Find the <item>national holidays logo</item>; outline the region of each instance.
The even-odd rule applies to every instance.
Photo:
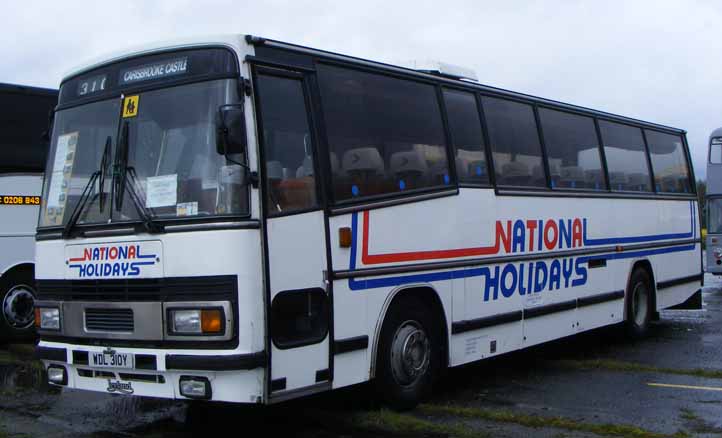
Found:
[[[159,262],[158,254],[142,253],[140,244],[120,244],[113,245],[84,248],[82,257],[70,258],[67,262],[69,269],[76,269],[80,278],[132,277],[140,275],[142,266],[152,266]]]

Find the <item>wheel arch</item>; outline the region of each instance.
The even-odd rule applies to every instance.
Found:
[[[401,301],[412,297],[420,301],[429,308],[436,317],[441,318],[440,327],[443,328],[443,352],[445,357],[444,366],[448,366],[449,360],[449,330],[447,316],[441,299],[434,287],[429,284],[419,284],[405,285],[392,290],[387,297],[383,305],[375,326],[371,346],[370,375],[371,380],[375,377],[378,354],[378,345],[382,328],[389,310],[392,306]]]
[[[649,276],[651,284],[650,284],[652,291],[651,297],[652,303],[651,307],[653,312],[657,312],[657,290],[653,266],[650,260],[645,258],[634,260],[627,275],[627,280],[625,284],[625,297],[624,316],[626,321],[628,314],[629,288],[632,275],[637,268],[645,270]]]
[[[28,270],[34,278],[35,268],[35,263],[31,262],[24,261],[8,267],[5,271],[0,274],[0,281],[4,281],[11,278],[16,275],[24,271]]]

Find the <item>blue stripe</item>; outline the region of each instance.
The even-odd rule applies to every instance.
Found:
[[[593,246],[608,245],[632,243],[641,243],[662,240],[686,238],[693,238],[695,231],[694,210],[692,201],[690,201],[690,224],[691,228],[689,232],[651,235],[641,236],[624,237],[604,238],[588,239],[586,234],[587,232],[587,222],[586,217],[583,221],[584,237],[583,235],[584,246]]]
[[[350,277],[348,283],[351,290],[361,290],[417,283],[423,283],[482,276],[483,268],[473,268],[450,271],[427,273],[390,277],[356,280]],[[688,233],[665,234],[644,236],[601,239],[586,239],[586,218],[584,222],[584,245],[601,245],[603,241],[608,244],[638,242],[645,242],[677,238],[689,238],[696,234],[693,202],[690,202],[691,220],[692,230]],[[584,262],[595,259],[616,260],[687,251],[696,249],[696,244],[680,246],[627,252],[618,252],[578,257]],[[358,213],[352,213],[352,240],[349,271],[355,271],[356,259],[358,224]]]

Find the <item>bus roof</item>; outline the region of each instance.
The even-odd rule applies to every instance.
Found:
[[[4,83],[0,83],[0,93],[4,94],[5,93],[21,94],[32,95],[53,96],[57,96],[59,90],[55,89],[47,88],[30,86],[15,84]]]
[[[243,41],[244,35],[238,34],[222,34],[187,38],[182,38],[143,44],[129,47],[94,57],[66,72],[63,76],[62,82],[85,72],[107,64],[119,61],[128,58],[161,51],[203,46],[226,46],[234,49],[240,53],[244,52],[243,48],[245,44]]]
[[[638,125],[643,125],[648,127],[681,133],[687,133],[684,129],[658,124],[577,105],[575,105],[522,93],[516,92],[471,81],[454,79],[423,72],[400,66],[383,63],[303,46],[249,35],[245,39],[255,44],[263,44],[271,47],[350,62],[422,77],[440,82],[451,83],[461,86],[475,88],[480,90],[536,102],[542,104],[547,104],[576,111]]]
[[[712,131],[710,135],[710,142],[713,137],[722,137],[722,127],[721,127]]]
[[[240,54],[248,52],[245,48],[246,42],[316,56],[340,60],[356,64],[370,66],[384,70],[400,72],[407,75],[412,75],[440,82],[452,84],[531,101],[541,104],[546,104],[632,124],[681,133],[686,133],[685,130],[584,107],[486,85],[466,80],[453,79],[400,66],[360,58],[265,38],[240,34],[223,34],[212,36],[186,38],[145,44],[124,49],[100,56],[90,60],[68,71],[63,78],[63,82],[77,75],[109,63],[140,55],[169,50],[203,46],[226,46],[233,49]]]

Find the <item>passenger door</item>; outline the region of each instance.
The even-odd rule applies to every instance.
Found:
[[[317,173],[316,144],[306,82],[303,74],[284,70],[255,67],[254,74],[261,160],[263,206],[265,213],[267,314],[270,339],[270,361],[269,392],[271,400],[281,400],[301,391],[330,388],[329,326],[330,320],[329,299],[324,276],[327,266],[324,215],[319,196]]]

